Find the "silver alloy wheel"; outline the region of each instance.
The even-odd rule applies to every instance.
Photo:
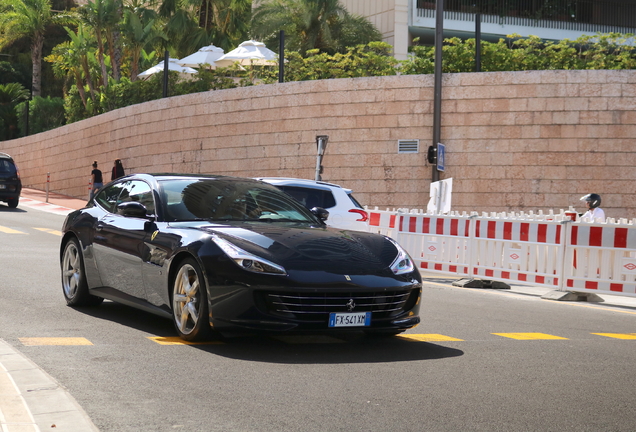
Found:
[[[200,317],[201,304],[200,283],[197,272],[194,267],[189,264],[184,264],[180,269],[174,281],[173,294],[173,314],[176,326],[182,334],[187,335],[191,333],[196,327]]]
[[[80,254],[75,242],[70,241],[65,248],[62,264],[62,278],[64,293],[68,299],[72,299],[76,296],[82,275],[81,272],[82,271]]]

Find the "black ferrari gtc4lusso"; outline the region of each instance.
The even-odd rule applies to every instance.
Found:
[[[260,332],[336,332],[353,330],[382,335],[397,334],[418,324],[421,292],[421,278],[410,257],[393,239],[377,234],[327,228],[324,221],[329,214],[322,208],[307,209],[289,195],[266,183],[250,179],[228,177],[178,174],[136,174],[121,178],[104,186],[84,208],[70,213],[64,223],[60,253],[63,293],[69,306],[99,305],[105,298],[173,319],[179,337],[191,341],[205,339],[217,332],[223,335]]]

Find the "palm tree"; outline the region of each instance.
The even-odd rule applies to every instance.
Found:
[[[120,34],[119,29],[123,16],[123,4],[121,0],[105,0],[106,17],[107,17],[104,28],[106,40],[107,41],[113,76],[114,80],[119,82],[120,75],[120,71],[119,73],[121,57],[119,37]]]
[[[226,50],[233,48],[247,38],[251,4],[251,0],[163,0],[159,9],[159,15],[166,20],[165,32],[171,42],[173,48],[179,56],[190,54],[203,46],[212,43]]]
[[[289,49],[305,53],[312,48],[331,53],[338,51],[343,51],[345,47],[381,40],[381,33],[369,22],[363,18],[350,15],[338,0],[266,0],[254,10],[252,21],[252,33],[255,38],[271,43],[276,39],[279,30],[285,30],[286,36],[286,42]]]
[[[41,72],[42,50],[47,27],[52,24],[69,22],[68,16],[54,14],[49,0],[0,0],[0,44],[1,49],[23,38],[28,38],[30,42],[32,69],[32,96],[41,96]]]
[[[156,19],[154,18],[149,19],[147,23],[142,23],[143,13],[141,18],[131,10],[126,10],[124,22],[122,26],[122,34],[124,41],[124,45],[131,58],[131,81],[135,81],[139,72],[139,66],[140,60],[144,47],[152,44],[159,39],[167,40],[167,37],[159,30],[155,27]]]
[[[79,25],[76,33],[66,27],[65,28],[70,39],[71,46],[78,60],[88,87],[92,100],[95,101],[96,97],[96,91],[92,76],[90,64],[92,57],[94,63],[94,57],[93,52],[94,48],[89,37],[86,33],[83,25]],[[78,88],[80,95],[83,91],[83,82]]]
[[[89,0],[79,11],[82,22],[91,27],[95,36],[97,43],[97,50],[98,58],[101,68],[103,85],[106,89],[108,85],[108,75],[106,63],[104,57],[104,33],[107,22],[111,19],[108,15],[109,11],[105,6],[105,0]]]
[[[50,56],[44,59],[52,64],[54,73],[60,77],[66,76],[71,77],[74,81],[83,104],[86,109],[87,101],[84,87],[86,82],[91,92],[91,96],[94,101],[95,95],[94,87],[89,65],[89,51],[93,48],[90,40],[86,37],[83,25],[80,24],[77,29],[77,33],[65,27],[70,40],[54,47]]]

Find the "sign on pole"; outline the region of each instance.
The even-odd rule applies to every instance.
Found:
[[[445,145],[438,142],[437,147],[437,170],[443,172],[445,171]]]

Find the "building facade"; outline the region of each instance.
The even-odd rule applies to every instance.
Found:
[[[444,37],[474,38],[477,13],[480,14],[482,39],[494,41],[511,34],[518,34],[524,37],[532,35],[548,40],[576,39],[580,36],[614,32],[621,33],[636,33],[636,2],[632,0],[444,0]],[[435,0],[340,0],[349,12],[367,17],[381,31],[384,41],[394,46],[394,56],[400,60],[407,59],[408,47],[415,37],[420,39],[419,43],[430,44],[434,43],[436,4]]]

